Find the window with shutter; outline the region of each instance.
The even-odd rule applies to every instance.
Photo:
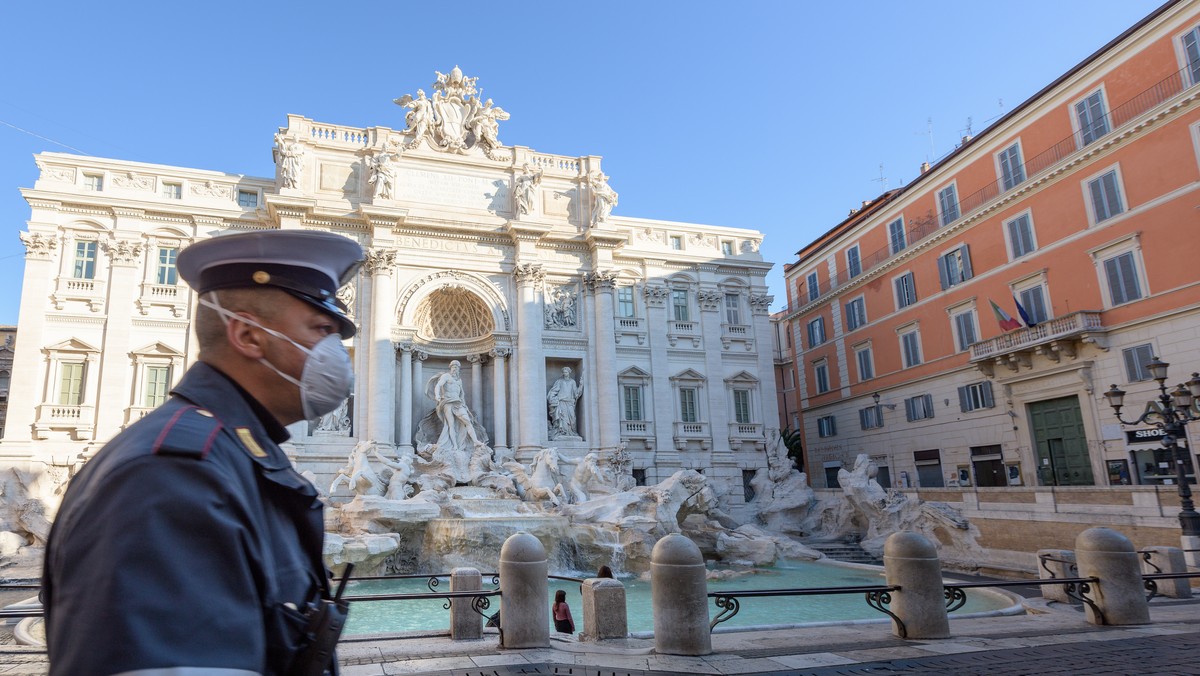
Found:
[[[1081,146],[1086,146],[1109,132],[1107,113],[1104,106],[1103,97],[1101,91],[1097,91],[1075,105],[1076,115],[1079,127]]]
[[[853,278],[861,274],[862,270],[861,264],[860,251],[858,246],[854,246],[846,251],[848,277]]]
[[[1114,306],[1140,299],[1142,295],[1138,278],[1136,263],[1133,252],[1126,252],[1103,261],[1110,293],[1111,302]]]
[[[1127,381],[1132,382],[1151,380],[1152,376],[1145,365],[1153,360],[1153,348],[1151,344],[1143,344],[1124,349],[1123,354],[1127,375]]]
[[[1116,171],[1112,170],[1099,177],[1088,182],[1089,191],[1091,198],[1095,223],[1099,223],[1123,212],[1124,208],[1119,188]]]
[[[1025,180],[1024,166],[1021,161],[1019,144],[1014,143],[999,154],[999,161],[1001,172],[1001,179],[1004,190],[1009,190],[1021,183]]]
[[[1200,82],[1200,25],[1182,36],[1181,40],[1185,58],[1187,62],[1186,69],[1189,75],[1189,81],[1192,86]]]
[[[952,184],[937,193],[940,216],[940,222],[942,226],[948,225],[959,218],[959,205],[955,185]]]
[[[903,216],[889,223],[888,227],[891,253],[895,254],[905,249],[907,245]]]
[[[1007,226],[1012,255],[1014,259],[1025,255],[1035,250],[1036,246],[1034,242],[1032,226],[1028,213],[1007,222]]]

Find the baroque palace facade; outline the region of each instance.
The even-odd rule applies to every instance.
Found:
[[[1166,486],[1098,509],[1126,515],[1138,511],[1139,500],[1171,502],[1175,472],[1152,426],[1122,427],[1102,395],[1113,382],[1129,392],[1127,403],[1138,409],[1159,393],[1144,365],[1155,355],[1172,364],[1169,385],[1188,380],[1200,367],[1200,272],[1200,209],[1200,3],[1169,2],[948,155],[903,188],[886,192],[801,249],[785,270],[789,309],[777,315],[782,418],[802,422],[808,472],[815,488],[837,487],[837,471],[865,452],[878,464],[880,483],[898,489],[942,489],[946,500],[988,511],[979,501],[995,500],[994,513],[1042,496],[1016,498],[1017,487],[1055,487],[1059,495],[1093,495],[1059,487]],[[992,487],[1010,492],[1009,498],[985,491],[975,498],[968,492]],[[1194,428],[1186,442],[1195,461]],[[1177,507],[1164,510],[1169,526]]]
[[[173,262],[180,248],[200,239],[257,228],[330,230],[358,241],[368,254],[361,273],[340,293],[361,329],[350,345],[358,371],[355,395],[343,411],[294,426],[291,447],[301,465],[328,477],[357,443],[367,442],[405,455],[424,442],[422,421],[433,408],[428,385],[458,360],[471,409],[499,459],[527,460],[542,447],[555,446],[569,464],[594,451],[603,461],[623,447],[640,482],[655,483],[682,468],[703,469],[736,508],[743,504],[745,478],[765,464],[764,445],[777,428],[765,275],[771,266],[758,254],[762,234],[747,230],[613,216],[617,198],[596,156],[564,157],[501,144],[496,136],[508,113],[478,98],[474,81],[456,68],[433,83],[433,94],[401,97],[406,129],[344,127],[291,115],[275,137],[276,177],[265,178],[54,153],[36,155],[41,173],[34,187],[21,191],[31,207],[17,349],[10,390],[21,393],[9,406],[1,450],[8,463],[45,463],[57,472],[68,471],[161,401],[196,355],[190,324],[197,298],[177,276]]]

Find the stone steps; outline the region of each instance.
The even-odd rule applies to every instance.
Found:
[[[836,542],[806,542],[805,544],[813,549],[822,552],[827,557],[834,560],[855,563],[874,564],[879,565],[881,561],[873,557],[856,543]]]

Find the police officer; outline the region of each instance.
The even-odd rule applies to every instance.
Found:
[[[307,231],[263,231],[217,237],[194,244],[179,254],[178,271],[199,296],[195,326],[200,360],[186,372],[166,403],[115,437],[72,478],[50,535],[44,564],[43,597],[51,674],[77,676],[117,674],[147,676],[286,674],[296,669],[295,654],[302,649],[305,605],[329,596],[329,581],[322,561],[323,511],[315,488],[295,471],[279,445],[289,437],[284,425],[329,413],[352,392],[351,362],[341,341],[356,332],[335,292],[355,273],[364,256],[360,245],[340,235]]]

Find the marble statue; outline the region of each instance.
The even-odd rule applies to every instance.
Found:
[[[580,503],[588,501],[593,496],[610,494],[616,492],[616,479],[601,467],[596,453],[587,453],[582,460],[578,463],[568,484],[568,491],[574,503]]]
[[[588,182],[591,188],[593,199],[590,224],[593,228],[608,220],[612,210],[618,204],[618,194],[608,184],[608,176],[600,172],[594,172],[588,176]]]
[[[405,118],[407,126],[405,133],[413,136],[407,147],[413,148],[428,139],[431,147],[441,151],[465,154],[468,149],[477,147],[493,159],[501,159],[492,155],[493,151],[501,146],[498,137],[499,121],[510,119],[510,114],[494,104],[491,99],[484,100],[476,86],[477,78],[465,76],[456,65],[449,73],[436,72],[432,98],[426,98],[423,90],[418,89],[416,98],[408,94],[393,100],[396,104],[410,109]]]
[[[386,479],[387,488],[384,497],[389,500],[405,500],[412,494],[412,488],[408,485],[413,473],[413,459],[411,455],[404,455],[399,457],[398,461],[389,460],[376,449],[373,456],[390,470],[390,475]]]
[[[314,427],[314,432],[334,432],[341,433],[348,432],[351,428],[351,420],[349,416],[349,399],[346,399],[334,410],[329,413],[322,416],[318,419]]]
[[[532,171],[528,163],[523,165],[522,172],[514,179],[514,211],[519,214],[533,214],[536,191],[541,182],[544,173],[542,169]]]
[[[546,301],[544,305],[544,327],[551,329],[560,329],[575,328],[577,324],[577,296],[572,285],[555,287],[548,286],[546,292]]]
[[[492,99],[487,99],[483,105],[479,106],[479,98],[475,97],[472,101],[467,116],[466,126],[475,135],[475,144],[487,151],[491,151],[501,146],[498,140],[498,121],[508,120],[511,115],[499,107],[493,105]]]
[[[425,95],[423,89],[418,89],[416,99],[407,94],[394,100],[396,104],[410,109],[405,118],[407,127],[405,133],[412,134],[413,138],[408,147],[415,147],[422,141],[433,122],[432,102]]]
[[[550,426],[550,439],[569,438],[578,438],[576,411],[578,401],[584,388],[573,379],[571,367],[563,367],[561,376],[552,386],[547,395]]]
[[[437,448],[457,451],[470,451],[486,444],[476,435],[473,416],[465,401],[465,393],[460,374],[461,363],[457,360],[450,361],[449,371],[433,379],[433,398],[436,402],[436,411],[442,423],[442,431],[437,442]]]
[[[351,452],[346,466],[338,469],[329,488],[330,495],[337,490],[340,485],[345,484],[347,488],[359,496],[371,495],[376,496],[381,496],[385,494],[387,486],[371,466],[369,460],[369,455],[372,444],[366,441],[360,441]]]
[[[399,155],[386,147],[375,155],[368,157],[366,161],[370,172],[368,182],[373,188],[373,198],[378,199],[394,199],[395,195],[396,171],[396,160]]]
[[[299,189],[303,164],[304,146],[294,139],[277,133],[275,139],[279,153],[281,187]]]
[[[563,486],[559,466],[559,457],[556,447],[542,449],[534,458],[533,462],[528,468],[518,462],[505,462],[504,467],[510,471],[514,478],[518,493],[525,501],[547,501],[556,507],[569,499]]]

